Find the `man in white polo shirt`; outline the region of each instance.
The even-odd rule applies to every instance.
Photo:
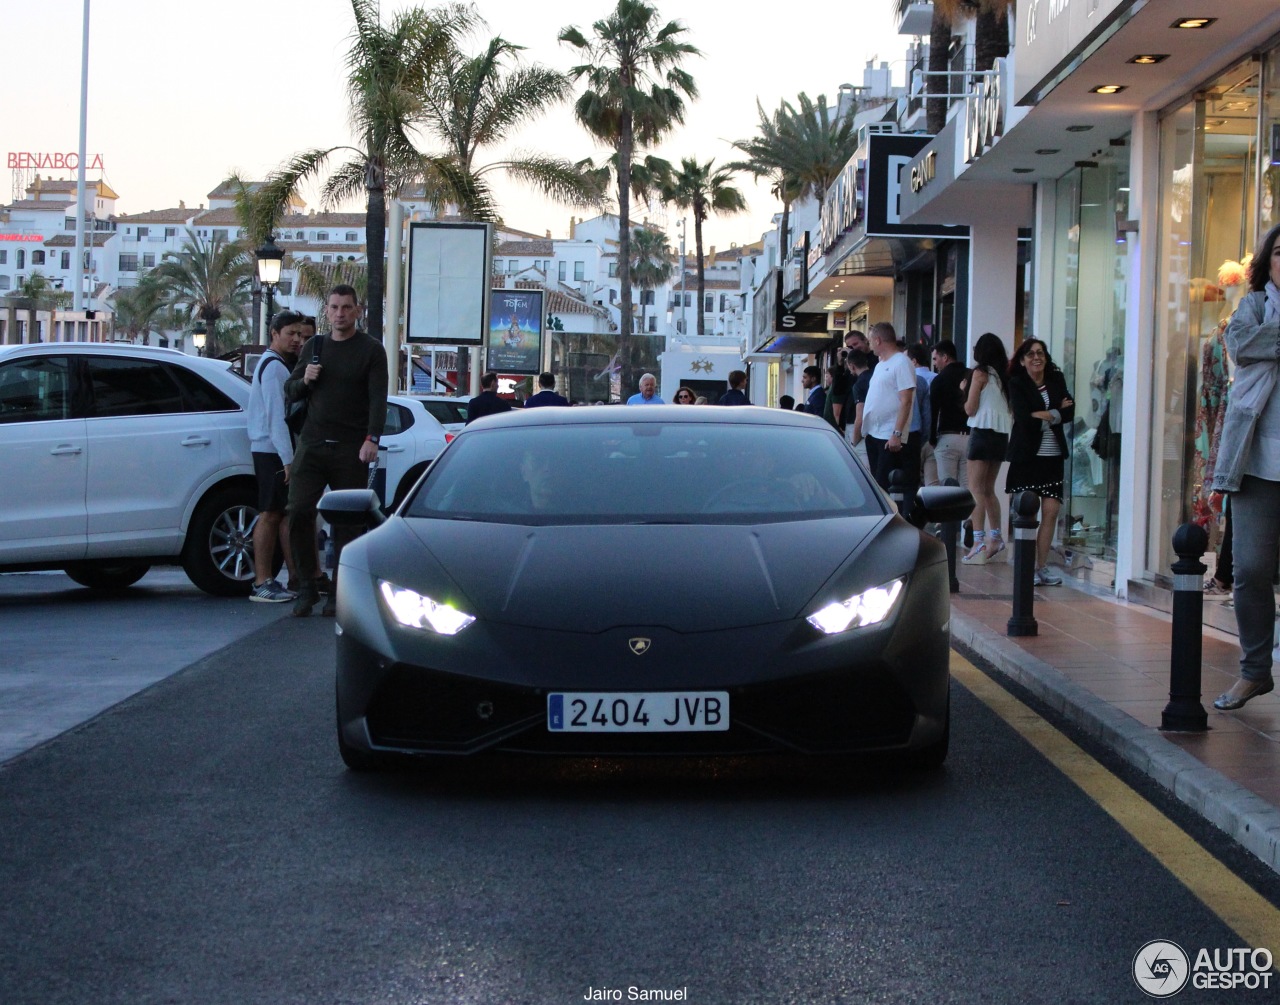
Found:
[[[900,350],[893,326],[885,321],[872,326],[869,333],[871,349],[879,361],[873,372],[864,407],[862,431],[866,441],[869,466],[877,482],[888,492],[891,471],[903,471],[902,487],[904,492],[903,515],[908,516],[920,483],[920,436],[911,434],[910,427],[916,389],[916,374],[910,358]]]

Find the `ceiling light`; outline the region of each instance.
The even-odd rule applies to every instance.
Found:
[[[1090,93],[1094,93],[1104,95],[1113,95],[1125,90],[1127,85],[1111,84],[1099,85],[1090,89]]]
[[[1043,148],[1035,150],[1035,153],[1039,155],[1053,155],[1060,152],[1060,148]]]
[[[1091,124],[1077,124],[1066,127],[1066,131],[1076,133],[1080,133],[1090,131],[1095,127]]]
[[[1181,18],[1173,23],[1171,27],[1177,29],[1203,29],[1208,27],[1215,22],[1218,18],[1204,17],[1190,17],[1186,18]]]
[[[1131,64],[1144,65],[1155,65],[1169,58],[1169,54],[1138,54],[1126,61]]]
[[[1207,120],[1205,125],[1209,128],[1219,128],[1226,125],[1228,120],[1224,119],[1215,119],[1211,120]]]

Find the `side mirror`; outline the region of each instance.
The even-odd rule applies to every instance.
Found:
[[[954,486],[932,486],[922,488],[918,491],[915,504],[912,510],[912,523],[921,527],[928,523],[939,523],[960,522],[969,517],[975,505],[972,495],[968,489]]]
[[[371,529],[384,523],[386,518],[377,495],[373,490],[364,489],[329,490],[321,499],[318,505],[318,512],[333,526],[358,526]]]

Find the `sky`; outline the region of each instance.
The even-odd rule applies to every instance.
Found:
[[[120,214],[208,202],[207,194],[232,172],[258,179],[300,150],[342,144],[348,140],[343,64],[351,27],[350,0],[91,0],[87,146],[90,161],[99,153]],[[909,38],[895,34],[893,0],[860,0],[796,9],[752,0],[699,0],[678,4],[656,0],[663,19],[680,18],[688,28],[687,39],[705,54],[684,64],[697,81],[701,97],[688,105],[686,119],[655,152],[668,158],[734,160],[732,140],[752,137],[758,120],[757,98],[768,111],[801,92],[835,101],[840,83],[860,85],[867,60],[887,61],[900,84]],[[0,152],[21,152],[75,152],[78,145],[83,0],[42,0],[37,4],[5,4],[6,74],[10,87],[0,120]],[[575,64],[574,52],[555,40],[560,28],[576,24],[590,37],[590,24],[610,11],[610,0],[581,0],[573,4],[533,4],[523,0],[478,0],[476,6],[486,22],[467,49],[475,52],[494,34],[526,47],[524,59],[564,70]],[[494,189],[507,226],[566,238],[570,217],[584,211],[553,203],[528,188],[499,180]],[[511,147],[578,158],[609,156],[575,123],[569,102],[523,129]],[[722,248],[757,241],[779,208],[766,186],[741,175],[737,183],[749,203],[748,213],[707,221],[704,242]],[[671,209],[666,220],[674,248],[679,210]],[[382,0],[383,19],[409,3]],[[12,171],[7,169],[0,205],[12,197]],[[305,196],[310,207],[321,208],[314,190]],[[55,170],[45,176],[74,177]],[[637,221],[646,211],[632,207]]]

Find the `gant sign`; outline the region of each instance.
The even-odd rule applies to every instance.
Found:
[[[936,177],[936,151],[931,149],[926,153],[925,157],[912,166],[910,173],[910,187],[913,192],[919,192]]]

